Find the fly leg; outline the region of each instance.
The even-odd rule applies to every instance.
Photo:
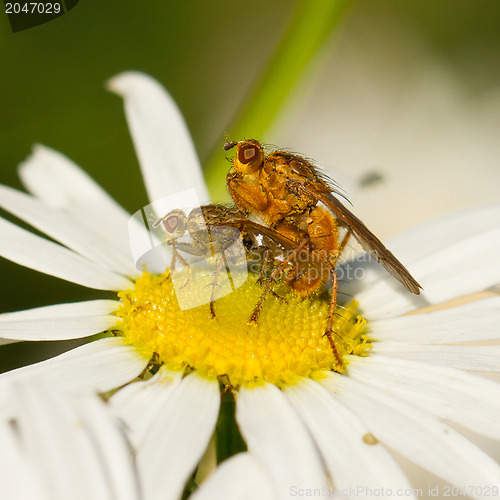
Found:
[[[172,247],[173,257],[172,255],[171,271],[174,272],[175,270],[175,263],[177,259],[178,259],[186,270],[187,275],[186,282],[181,286],[181,290],[191,283],[192,279],[192,274],[191,269],[187,261],[183,258],[179,252],[179,249],[187,254],[195,256],[202,256],[206,253],[206,249],[201,246],[194,243],[190,243],[180,242],[174,240],[168,243]]]
[[[351,235],[351,231],[347,231],[339,246],[337,253],[337,261],[338,261],[348,242]]]
[[[253,311],[248,324],[257,324],[259,315],[265,298],[267,294],[271,289],[271,285],[275,282],[279,275],[289,263],[293,261],[310,240],[307,236],[288,256],[273,272],[269,278],[260,297],[258,302]]]
[[[212,287],[210,304],[209,309],[210,307],[210,315],[211,319],[215,319],[216,317],[215,309],[214,305],[215,299],[215,292],[217,284],[217,281],[221,271],[225,264],[225,260],[222,255],[215,271],[213,280],[211,284]]]
[[[327,319],[327,324],[324,336],[328,338],[330,344],[336,360],[338,368],[343,366],[342,360],[339,354],[334,341],[332,337],[333,329],[333,323],[335,312],[337,305],[338,282],[337,275],[335,269],[331,270],[332,278],[332,286],[331,295],[328,318]]]
[[[263,259],[259,277],[257,280],[258,284],[263,286],[268,270],[269,266],[270,258],[271,253],[269,249],[265,249],[263,253]]]
[[[192,279],[192,275],[190,266],[187,262],[180,254],[177,249],[177,245],[176,241],[172,241],[170,244],[172,250],[171,273],[175,272],[175,264],[178,259],[186,270],[187,275],[186,282],[179,288],[182,289],[189,285]]]
[[[264,286],[264,281],[268,271],[270,259],[271,252],[268,248],[264,252],[263,262],[259,277],[257,280],[257,283],[262,286]],[[286,303],[287,301],[273,290],[269,288],[269,293],[279,300]]]
[[[338,279],[334,264],[320,252],[311,251],[311,257],[316,256],[322,265],[326,266],[332,278],[332,286],[329,309],[328,314],[325,332],[324,334],[328,339],[337,363],[337,367],[342,368],[343,366],[342,360],[340,356],[332,336],[334,334],[338,336],[342,340],[340,336],[335,332],[333,330],[333,323],[337,306],[338,284]],[[341,243],[346,243],[348,238],[347,234]]]

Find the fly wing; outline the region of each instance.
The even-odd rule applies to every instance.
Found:
[[[255,222],[243,218],[241,219],[232,219],[216,223],[219,225],[237,227],[240,231],[248,233],[254,240],[257,240],[258,236],[264,236],[271,240],[277,247],[287,251],[292,251],[297,247],[296,243],[285,236],[281,235],[280,233],[273,229]]]
[[[335,216],[340,223],[348,229],[355,237],[365,251],[376,260],[391,274],[397,279],[411,292],[418,295],[421,288],[420,284],[415,280],[404,266],[365,225],[362,221],[346,208],[331,192],[324,183],[315,181],[314,183],[301,183],[300,187],[310,194],[317,197]]]

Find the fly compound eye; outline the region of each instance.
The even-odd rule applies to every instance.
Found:
[[[178,227],[180,223],[180,218],[176,215],[171,215],[173,216],[165,217],[162,222],[164,228],[166,232],[171,234],[175,232]]]
[[[247,164],[254,160],[258,155],[258,151],[259,152],[257,147],[253,145],[248,145],[241,148],[238,153],[238,158],[239,162],[243,164]]]
[[[175,209],[161,219],[161,223],[163,227],[164,232],[169,235],[173,235],[176,237],[182,235],[185,230],[186,224],[186,217],[183,211],[179,209]]]

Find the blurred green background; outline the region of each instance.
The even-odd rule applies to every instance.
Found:
[[[201,159],[205,160],[213,148],[222,146],[228,126],[261,72],[284,32],[296,5],[293,1],[237,1],[217,0],[151,1],[81,0],[74,9],[56,20],[23,32],[11,33],[6,14],[0,15],[0,52],[2,77],[0,81],[0,182],[21,189],[15,168],[30,152],[32,144],[39,142],[61,151],[80,165],[129,211],[134,212],[147,202],[137,162],[127,129],[120,99],[104,90],[104,82],[116,73],[130,69],[146,71],[162,82],[174,97],[185,116]],[[371,68],[372,75],[382,75],[389,67],[372,58],[377,49],[382,62],[386,46],[404,49],[403,63],[390,68],[389,72],[411,73],[412,54],[431,58],[459,83],[465,100],[473,102],[485,94],[498,93],[500,78],[500,2],[496,0],[418,0],[360,0],[352,3],[343,21],[308,70],[289,103],[288,114],[283,114],[265,141],[290,141],[283,145],[316,157],[315,151],[295,146],[305,134],[306,125],[293,116],[294,107],[302,109],[315,99],[326,107],[330,99],[343,99],[339,92],[310,95],[314,82],[329,74],[342,73],[342,54],[356,53],[362,68]],[[0,260],[0,313],[56,303],[105,297],[105,293],[79,287]],[[32,362],[68,348],[67,342],[56,345],[41,343],[34,346],[16,344],[0,347],[0,370],[10,369],[22,363]],[[360,101],[346,101],[347,116],[359,116],[359,125],[363,120]],[[328,125],[321,125],[324,136],[316,134],[317,142],[328,143]],[[416,40],[427,47],[423,55],[411,44]],[[341,171],[344,162],[341,157],[330,160]],[[493,141],[500,130],[490,130]],[[376,41],[385,39],[379,50]]]

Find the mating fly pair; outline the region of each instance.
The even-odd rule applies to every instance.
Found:
[[[335,185],[305,157],[280,150],[266,154],[262,145],[257,140],[244,140],[239,142],[229,141],[224,146],[226,151],[235,148],[235,155],[226,180],[228,190],[235,207],[213,204],[193,210],[187,219],[174,211],[155,221],[156,226],[161,223],[166,235],[189,231],[193,240],[193,246],[176,248],[194,255],[205,255],[208,243],[223,253],[231,244],[235,234],[224,230],[229,227],[236,229],[241,233],[247,249],[258,248],[263,256],[260,281],[263,287],[262,293],[249,319],[249,323],[256,323],[266,296],[278,280],[284,283],[293,292],[300,295],[311,295],[322,291],[331,278],[330,306],[325,331],[338,362],[341,363],[332,336],[334,315],[337,304],[338,285],[336,267],[350,235],[354,236],[365,251],[382,265],[412,293],[419,294],[421,287],[408,271],[371,231],[337,199]],[[200,216],[209,231],[211,241],[199,241]],[[210,309],[213,317],[215,313],[212,299]],[[341,229],[346,234],[340,237]]]

